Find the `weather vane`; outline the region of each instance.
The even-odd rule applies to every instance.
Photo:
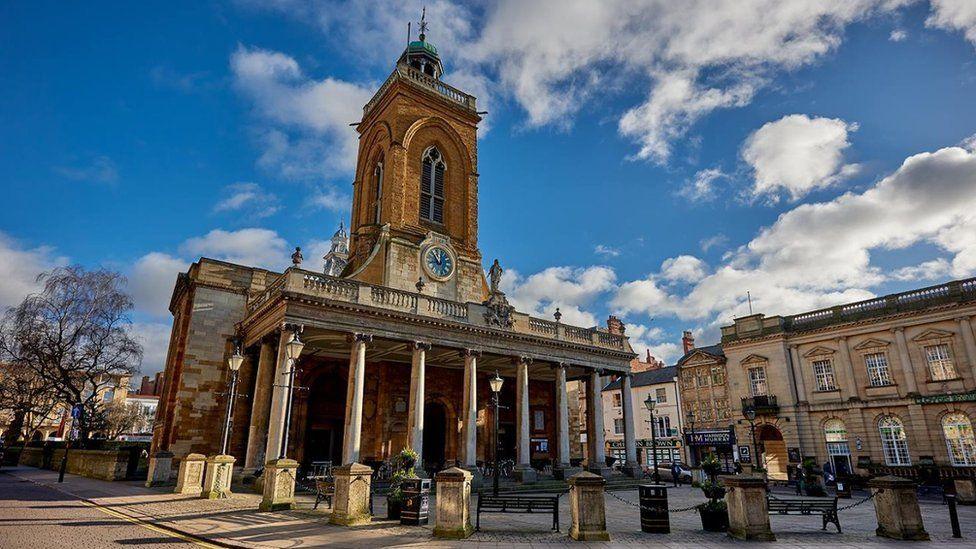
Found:
[[[424,5],[422,12],[422,16],[419,25],[420,40],[423,41],[425,37],[425,35],[427,28],[427,24],[425,18],[426,7]]]

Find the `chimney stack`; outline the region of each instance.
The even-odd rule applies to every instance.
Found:
[[[149,376],[143,376],[141,380],[141,386],[140,384],[139,394],[144,395],[152,393],[152,389],[150,384],[150,380]]]
[[[695,341],[691,331],[686,329],[683,333],[682,342],[683,349],[685,354],[689,353],[689,352],[695,348]]]
[[[607,321],[607,326],[609,333],[617,335],[624,335],[625,331],[625,327],[623,322],[617,317],[613,315],[610,315]]]

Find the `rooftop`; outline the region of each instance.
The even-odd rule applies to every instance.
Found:
[[[631,384],[632,388],[671,382],[677,377],[677,366],[669,366],[663,368],[648,370],[632,374],[631,379]],[[601,390],[606,391],[619,390],[621,386],[621,379],[616,379]]]

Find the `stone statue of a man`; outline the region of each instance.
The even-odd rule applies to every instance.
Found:
[[[504,271],[500,265],[498,259],[495,259],[488,273],[491,293],[498,293],[502,275]]]

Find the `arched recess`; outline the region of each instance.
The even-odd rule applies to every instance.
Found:
[[[764,423],[756,426],[757,454],[767,470],[769,477],[779,480],[787,479],[788,461],[787,447],[782,433],[774,424]]]

